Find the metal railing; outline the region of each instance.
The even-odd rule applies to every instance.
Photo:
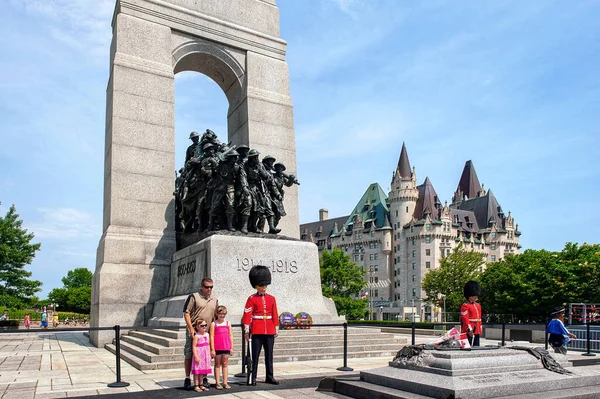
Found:
[[[40,328],[26,329],[0,329],[0,334],[15,334],[50,333],[55,334],[71,332],[112,331],[115,331],[114,343],[115,345],[115,356],[116,368],[115,366],[116,381],[106,385],[109,387],[114,388],[126,387],[131,384],[122,380],[121,371],[121,332],[124,330],[134,330],[138,331],[162,329],[163,330],[177,330],[186,329],[188,326],[155,326],[151,327],[139,326],[129,326],[123,327],[119,325],[110,327],[91,327],[69,328],[50,328],[44,329]],[[340,371],[354,371],[347,365],[348,351],[348,322],[333,324],[311,324],[309,328],[318,327],[343,327],[343,335],[344,339],[343,348],[343,366],[336,368]],[[242,363],[242,372],[234,375],[236,377],[246,378],[246,359],[244,355],[246,348],[246,341],[244,335],[243,324],[231,324],[232,328],[240,328],[242,333],[242,349],[241,353]]]

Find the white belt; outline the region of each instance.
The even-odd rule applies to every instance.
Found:
[[[268,319],[272,319],[272,316],[258,316],[252,315],[252,318],[255,319],[262,319],[260,320]]]
[[[469,321],[476,322],[481,321],[481,319],[469,319]]]

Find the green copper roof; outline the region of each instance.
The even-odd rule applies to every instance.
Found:
[[[384,227],[385,223],[389,216],[389,211],[386,200],[387,200],[387,196],[381,188],[378,183],[372,183],[365,192],[349,216],[344,225],[348,230],[348,226],[353,224],[356,217],[359,216],[364,222],[368,221],[372,221],[376,228]]]

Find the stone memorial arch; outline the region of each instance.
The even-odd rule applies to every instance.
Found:
[[[176,249],[173,200],[175,157],[174,75],[182,71],[196,71],[207,75],[221,87],[229,102],[227,115],[228,139],[235,144],[246,144],[259,150],[262,155],[271,154],[290,171],[296,171],[295,145],[292,104],[289,89],[288,67],[285,60],[286,42],[279,37],[279,11],[274,0],[117,0],[112,23],[113,35],[110,52],[110,75],[107,90],[107,97],[103,219],[103,232],[97,251],[96,269],[93,281],[91,319],[92,327],[117,325],[143,325],[151,315],[153,303],[167,295],[172,257]],[[285,204],[287,215],[279,224],[283,235],[298,237],[298,217],[297,186],[286,188]],[[90,340],[99,347],[112,339],[114,333],[94,331]],[[202,131],[211,126],[198,126],[197,130]]]

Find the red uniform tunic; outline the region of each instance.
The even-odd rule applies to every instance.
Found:
[[[467,302],[462,305],[460,310],[461,324],[461,333],[465,333],[469,330],[473,331],[473,334],[478,335],[482,334],[481,307],[480,303],[473,303]]]
[[[246,303],[242,320],[245,330],[247,331],[249,327],[253,335],[275,335],[277,332],[276,328],[279,324],[277,307],[275,297],[268,294],[260,295],[256,293],[249,297]]]

